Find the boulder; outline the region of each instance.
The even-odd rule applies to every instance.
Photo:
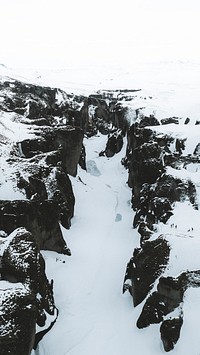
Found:
[[[138,328],[143,328],[155,323],[159,323],[163,321],[163,317],[172,312],[175,308],[179,307],[179,306],[183,299],[184,289],[185,291],[184,285],[181,279],[182,277],[175,278],[169,277],[161,277],[157,287],[157,291],[150,295],[147,299],[145,303],[141,313],[138,319],[137,324]]]
[[[176,318],[168,319],[163,321],[160,328],[161,337],[162,343],[163,341],[164,350],[167,352],[173,350],[174,346],[177,342],[180,336],[181,326],[182,328],[183,323],[183,319],[182,317],[178,317]]]
[[[179,124],[179,118],[177,117],[170,117],[162,119],[161,118],[161,123],[162,125],[171,124]]]
[[[107,157],[111,157],[115,155],[116,153],[120,152],[123,146],[123,134],[122,136],[121,132],[116,132],[108,136],[108,139],[105,150],[105,154]]]
[[[36,323],[41,324],[40,319],[40,313],[45,311],[51,315],[54,315],[55,309],[52,286],[46,278],[44,261],[37,244],[33,235],[24,228],[18,228],[8,236],[1,238],[1,269],[0,292],[0,346],[2,355],[10,354],[13,355],[30,355],[32,349],[35,341]]]
[[[17,283],[13,285],[9,282],[4,281],[0,281],[0,306],[1,310],[0,317],[0,349],[1,355],[30,355],[34,344],[35,334],[36,328],[37,312],[36,297],[31,290],[24,286],[23,284]]]
[[[126,274],[125,282],[129,277],[131,284],[131,292],[133,299],[134,306],[136,306],[142,302],[145,298],[153,286],[155,280],[159,277],[166,267],[169,259],[170,248],[166,240],[162,236],[152,241],[146,241],[141,248],[136,248],[129,264],[129,270]]]

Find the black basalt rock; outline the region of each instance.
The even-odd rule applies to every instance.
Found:
[[[39,154],[52,152],[55,155],[53,159],[50,160],[47,154],[47,162],[56,165],[60,161],[66,173],[68,173],[73,176],[76,176],[77,170],[77,165],[79,161],[82,149],[83,133],[82,129],[75,127],[69,126],[63,127],[58,128],[49,128],[40,133],[40,137],[32,139],[27,139],[22,141],[18,143],[19,152],[22,158],[31,158],[36,156]]]
[[[162,237],[160,237],[155,240],[151,241],[147,241],[143,244],[142,248],[137,248],[134,250],[133,257],[131,260],[131,265],[129,265],[129,270],[131,267],[131,273],[129,272],[129,278],[131,274],[131,292],[133,299],[134,306],[136,306],[144,300],[148,293],[152,288],[155,281],[160,275],[164,270],[167,265],[168,260],[170,251],[170,248],[167,241]]]
[[[39,251],[38,246],[32,234],[23,228],[19,228],[7,237],[1,237],[1,269],[0,292],[0,353],[3,355],[11,354],[12,355],[30,355],[32,349],[34,345],[36,328],[36,323],[41,324],[40,315],[44,310],[51,315],[54,315],[55,309],[52,286],[47,279],[45,273],[45,266],[43,258]],[[45,318],[43,324],[45,323]]]
[[[168,314],[168,309],[166,305],[163,301],[163,299],[161,295],[156,292],[153,292],[148,298],[137,321],[137,327],[140,329],[147,327],[151,324],[158,324],[163,321],[164,316]]]
[[[167,277],[161,277],[157,287],[157,291],[150,295],[147,299],[140,315],[138,319],[137,324],[138,328],[143,328],[155,323],[159,323],[163,321],[163,317],[171,312],[181,304],[183,297],[185,286],[181,279],[181,277],[177,278]]]
[[[161,339],[163,343],[164,349],[167,352],[173,350],[174,346],[177,342],[180,336],[181,326],[182,328],[183,323],[183,319],[182,317],[178,317],[176,318],[168,319],[162,322],[161,327],[160,326]]]
[[[30,291],[24,289],[23,285],[19,284],[19,286],[14,288],[13,289],[12,284],[3,282],[6,288],[5,290],[1,285],[2,282],[0,280],[0,285],[2,288],[0,292],[0,304],[1,308],[0,321],[0,351],[1,355],[30,355],[34,343],[36,322],[37,318],[37,311],[35,295]]]
[[[38,201],[33,200],[29,201],[25,200],[15,200],[13,201],[0,201],[0,229],[5,230],[8,234],[13,232],[16,228],[20,227],[24,227],[32,233],[40,249],[56,251],[59,253],[66,253],[66,244],[63,238],[61,230],[59,224],[59,217],[58,204],[50,200]]]
[[[111,157],[115,155],[115,154],[120,152],[123,146],[123,135],[119,132],[117,132],[110,135],[109,135],[105,150],[105,154],[107,157]]]
[[[71,218],[73,217],[74,213],[75,198],[74,195],[72,188],[71,182],[67,174],[60,168],[56,168],[55,173],[55,179],[53,183],[53,191],[52,200],[56,202],[58,206],[59,219],[61,223],[65,228],[69,229],[71,225]]]
[[[160,125],[160,123],[157,118],[153,115],[148,116],[150,117],[147,116],[143,117],[142,116],[139,122],[139,126],[140,128],[148,126],[153,126]]]
[[[37,177],[33,176],[30,176],[29,178],[29,182],[25,187],[26,195],[28,199],[37,199],[41,201],[43,200],[47,200],[48,198],[47,192],[45,184],[42,180]]]

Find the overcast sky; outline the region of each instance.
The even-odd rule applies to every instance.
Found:
[[[0,0],[0,29],[1,33],[0,52],[0,62],[7,65],[43,67],[65,67],[73,64],[82,65],[86,63],[97,64],[101,63],[105,64],[132,63],[138,60],[167,60],[171,59],[186,60],[200,60],[200,0],[104,0],[100,1],[86,0]]]

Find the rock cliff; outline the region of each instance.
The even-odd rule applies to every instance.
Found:
[[[143,328],[155,323],[161,324],[160,328],[161,338],[165,351],[169,351],[173,349],[179,338],[184,319],[183,305],[185,291],[190,287],[199,287],[199,270],[189,270],[182,272],[176,277],[170,275],[171,266],[170,262],[173,249],[180,232],[176,222],[169,224],[174,212],[177,202],[192,206],[193,210],[198,210],[197,193],[198,185],[188,177],[184,177],[188,166],[199,163],[198,146],[189,154],[185,152],[187,137],[176,136],[172,129],[167,133],[167,125],[174,124],[178,125],[180,120],[176,117],[161,120],[157,120],[154,116],[146,117],[141,115],[129,129],[127,135],[128,140],[126,156],[123,162],[129,172],[128,184],[132,189],[132,205],[134,212],[133,226],[140,233],[140,247],[135,249],[132,257],[127,265],[124,283],[123,291],[129,290],[133,298],[134,307],[139,305],[145,300],[141,313],[137,321],[137,328]],[[188,238],[193,226],[185,234],[184,238]],[[167,233],[159,233],[160,228]],[[165,229],[165,225],[169,226],[171,230]],[[190,281],[194,276],[195,282]]]
[[[129,125],[125,118],[126,110],[113,93],[106,92],[88,96],[68,94],[60,89],[30,84],[9,78],[0,78],[0,124],[2,128],[0,138],[0,155],[2,170],[0,185],[0,224],[1,238],[0,243],[1,287],[0,296],[1,318],[0,344],[1,354],[29,355],[32,348],[36,348],[39,341],[56,321],[57,312],[53,297],[53,282],[49,283],[46,277],[44,260],[40,251],[47,250],[68,255],[72,255],[63,236],[61,226],[67,229],[71,227],[71,220],[74,214],[75,199],[69,175],[76,176],[78,163],[86,171],[85,148],[83,144],[84,135],[89,138],[99,132],[109,135],[104,154],[109,158],[121,150],[123,143],[123,138]],[[50,326],[45,329],[46,318],[50,318]],[[36,332],[36,323],[40,329]]]

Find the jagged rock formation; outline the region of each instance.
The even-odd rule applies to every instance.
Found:
[[[198,209],[195,184],[188,178],[182,179],[176,175],[176,171],[183,168],[187,169],[188,164],[198,163],[199,143],[196,147],[192,155],[184,154],[186,138],[177,138],[170,134],[162,133],[162,129],[156,130],[156,126],[171,124],[179,124],[179,118],[173,117],[159,121],[152,116],[148,117],[141,116],[130,128],[127,135],[128,139],[126,156],[122,163],[128,168],[129,174],[128,184],[132,189],[132,205],[135,212],[133,224],[140,234],[140,248],[136,248],[127,266],[124,282],[123,291],[129,290],[133,298],[134,307],[145,300],[145,304],[137,321],[137,328],[143,328],[155,323],[161,323],[160,332],[165,352],[173,349],[180,336],[181,328],[184,321],[183,306],[185,290],[189,287],[199,287],[199,270],[183,272],[179,277],[163,276],[170,258],[171,245],[166,235],[157,233],[157,225],[161,223],[165,224],[173,214],[174,204],[178,201],[183,203],[185,201],[192,205],[194,209]],[[175,310],[176,316],[168,316]],[[189,123],[188,119],[185,124]]]
[[[31,158],[40,155],[40,159],[44,158],[48,165],[56,166],[60,162],[65,172],[73,176],[76,176],[77,170],[77,165],[79,161],[80,157],[80,152],[82,147],[83,135],[83,130],[69,126],[63,127],[60,128],[43,129],[40,133],[37,132],[38,138],[30,139],[23,140],[22,142],[18,142],[19,152],[20,156],[24,158]]]
[[[110,135],[105,151],[106,156],[110,157],[119,152],[123,144],[123,138],[129,125],[125,117],[127,110],[114,93],[104,93],[87,97],[68,94],[59,89],[29,84],[10,79],[0,80],[0,103],[1,119],[0,123],[5,129],[5,135],[0,136],[0,143],[2,150],[2,183],[9,183],[11,188],[18,198],[0,197],[0,227],[1,233],[0,244],[1,286],[0,299],[1,317],[0,342],[1,354],[29,355],[32,348],[36,348],[39,341],[52,326],[56,320],[57,314],[53,298],[53,284],[46,279],[44,261],[39,250],[50,250],[65,254],[71,255],[61,232],[60,223],[64,228],[69,229],[74,212],[75,199],[69,175],[76,176],[78,163],[86,171],[86,152],[83,143],[84,134],[89,137],[99,132]],[[45,320],[49,314],[52,318],[50,325],[45,329]],[[35,335],[36,323],[43,328]],[[128,94],[123,96],[123,100],[128,99]],[[14,127],[10,130],[9,121]],[[14,134],[15,127],[18,134]]]
[[[10,115],[11,119],[24,125],[26,130],[31,134],[28,138],[11,142],[6,136],[1,139],[2,144],[9,142],[11,149],[8,149],[7,161],[5,163],[8,169],[12,169],[12,177],[6,175],[6,170],[4,167],[5,181],[9,178],[14,189],[19,189],[24,196],[21,200],[0,200],[0,228],[2,237],[0,242],[1,280],[0,304],[1,310],[1,323],[0,340],[1,354],[29,355],[32,349],[48,330],[41,330],[35,338],[36,322],[43,329],[47,313],[53,318],[48,329],[50,329],[57,317],[53,296],[53,287],[46,279],[44,261],[40,253],[41,249],[51,250],[71,256],[70,250],[67,246],[62,234],[59,222],[66,228],[70,228],[71,218],[73,217],[75,200],[70,179],[67,174],[76,175],[77,167],[82,151],[82,159],[84,163],[83,136],[83,130],[79,127],[72,127],[61,122],[63,113],[68,109],[67,103],[58,106],[56,96],[59,90],[21,83],[17,81],[6,81],[1,84],[0,90],[1,112]],[[5,125],[5,133],[10,130]]]
[[[134,249],[134,253],[129,263],[127,272],[125,277],[125,281],[131,279],[131,284],[130,291],[133,297],[134,306],[136,306],[142,302],[145,298],[152,287],[155,281],[158,277],[164,270],[167,264],[170,250],[169,246],[166,240],[162,236],[157,239],[152,241],[146,241],[141,248]],[[127,287],[125,283],[124,292]]]
[[[48,281],[45,274],[45,267],[43,258],[32,234],[23,228],[18,228],[13,233],[8,236],[2,233],[0,239],[1,248],[0,253],[1,268],[0,269],[1,274],[0,283],[0,307],[1,311],[0,318],[0,349],[2,355],[12,354],[15,355],[29,355],[33,347],[35,340],[36,324],[45,325],[46,314],[53,316],[55,313],[55,307],[52,286]]]
[[[52,201],[44,200],[43,202],[37,201],[33,201],[20,200],[16,201],[0,201],[0,228],[8,233],[12,233],[16,228],[25,226],[24,227],[32,233],[40,249],[46,250],[51,250],[66,254],[69,252],[61,232],[58,221],[59,221],[58,214],[58,206]]]
[[[66,229],[70,228],[74,210],[75,200],[69,175],[76,176],[78,163],[84,169],[90,169],[94,175],[100,174],[93,161],[86,162],[86,152],[83,143],[84,136],[91,137],[99,132],[108,135],[108,140],[104,150],[98,154],[111,158],[121,150],[126,132],[128,141],[126,156],[122,162],[129,172],[128,183],[132,190],[132,205],[135,212],[133,226],[141,234],[140,245],[133,252],[133,256],[128,263],[123,290],[129,290],[133,298],[134,307],[144,301],[144,306],[137,322],[138,328],[143,328],[155,323],[161,323],[160,332],[165,351],[171,351],[178,340],[184,320],[183,308],[184,294],[188,287],[199,287],[199,270],[183,272],[177,277],[167,275],[172,246],[167,235],[159,233],[158,223],[166,224],[173,215],[174,203],[187,201],[197,210],[196,184],[188,178],[182,179],[173,172],[194,163],[200,163],[199,155],[200,149],[198,143],[191,155],[184,154],[187,139],[157,130],[158,125],[179,124],[179,117],[164,118],[160,121],[153,116],[143,116],[140,108],[136,109],[134,116],[135,123],[131,127],[127,118],[128,110],[125,102],[133,99],[126,90],[114,92],[105,91],[85,97],[66,93],[59,89],[26,84],[13,80],[7,80],[0,83],[0,108],[3,118],[1,124],[5,124],[5,135],[0,136],[1,148],[9,144],[9,149],[4,151],[5,156],[3,174],[15,192],[21,195],[19,199],[0,198],[0,221],[1,237],[0,242],[1,282],[0,302],[1,312],[0,346],[3,354],[28,355],[47,330],[43,329],[35,336],[35,324],[43,327],[47,314],[54,316],[50,328],[56,320],[57,315],[53,299],[53,290],[45,275],[44,262],[40,253],[41,248],[71,255],[70,250],[67,246],[61,231],[60,224]],[[21,130],[27,130],[25,134],[13,140],[5,123],[7,118],[19,125]],[[12,176],[5,175],[12,169]],[[190,123],[189,118],[184,124]],[[171,314],[176,309],[176,315]],[[28,324],[25,330],[24,324]]]

